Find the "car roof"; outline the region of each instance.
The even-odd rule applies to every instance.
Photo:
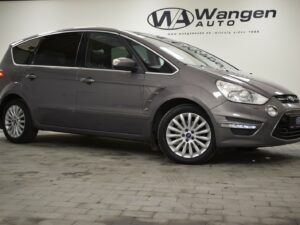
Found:
[[[20,43],[24,42],[28,40],[37,38],[54,34],[59,33],[72,32],[76,32],[76,31],[80,32],[93,31],[101,31],[124,34],[128,35],[132,32],[128,32],[113,28],[101,27],[76,27],[72,28],[69,28],[56,30],[42,33],[30,36],[14,42],[10,44],[12,45],[10,46],[14,46]]]
[[[120,30],[115,28],[101,27],[75,27],[73,28],[61,29],[53,32],[56,32],[54,33],[61,32],[66,32],[83,31],[107,31],[119,33],[117,32],[123,32]]]

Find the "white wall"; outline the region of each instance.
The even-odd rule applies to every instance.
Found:
[[[183,0],[151,0],[147,1],[135,0],[102,0],[94,1],[90,0],[80,1],[65,0],[67,1],[12,1],[0,2],[0,56],[1,58],[10,42],[35,34],[65,28],[83,26],[102,26],[147,32],[167,36],[169,31],[160,30],[150,26],[147,22],[147,17],[151,12],[164,7],[180,7],[194,12],[195,8],[201,9],[206,8],[212,9],[216,7],[221,10],[273,9],[277,10],[277,18],[265,19],[257,19],[247,23],[237,22],[234,27],[196,28],[193,24],[177,32],[236,30],[259,30],[259,34],[203,35],[180,35],[173,38],[191,43],[211,52],[246,71],[252,72],[259,76],[284,85],[300,95],[299,79],[300,51],[300,12],[300,0],[294,0]]]

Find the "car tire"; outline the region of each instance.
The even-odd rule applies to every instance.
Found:
[[[217,150],[216,148],[214,130],[211,121],[204,111],[200,108],[191,104],[185,104],[183,105],[178,105],[167,112],[162,118],[158,127],[157,138],[160,149],[164,152],[167,157],[176,162],[186,164],[199,164],[208,162],[216,154]]]
[[[9,102],[4,106],[4,109],[2,113],[2,125],[4,133],[6,137],[10,142],[15,143],[25,143],[32,142],[35,138],[38,132],[38,130],[34,127],[30,113],[26,105],[22,100],[17,99]]]

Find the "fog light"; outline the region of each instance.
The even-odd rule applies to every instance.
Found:
[[[278,111],[276,107],[274,106],[267,106],[266,109],[267,114],[272,117],[276,117],[278,115]]]
[[[257,125],[253,124],[239,123],[223,123],[222,122],[221,127],[229,128],[240,129],[257,129]]]

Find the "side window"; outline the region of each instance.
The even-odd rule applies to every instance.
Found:
[[[105,33],[98,32],[98,33],[88,33],[87,49],[85,59],[85,66],[91,68],[108,69],[112,69],[112,61],[117,58],[121,57],[132,58],[131,54],[128,51],[117,35]]]
[[[139,56],[143,62],[145,66],[149,72],[164,73],[172,73],[176,71],[176,69],[163,59],[159,56],[145,47],[133,41],[130,41],[130,43],[133,48]]]
[[[14,61],[18,64],[31,64],[35,51],[39,43],[40,39],[38,37],[37,39],[33,39],[22,43],[14,47],[13,46],[12,52],[13,50],[13,55]]]
[[[35,65],[41,65],[64,66],[74,66],[75,64],[76,56],[82,33],[72,32],[68,33],[56,34],[44,37],[41,41],[41,43],[35,57],[34,62]]]

